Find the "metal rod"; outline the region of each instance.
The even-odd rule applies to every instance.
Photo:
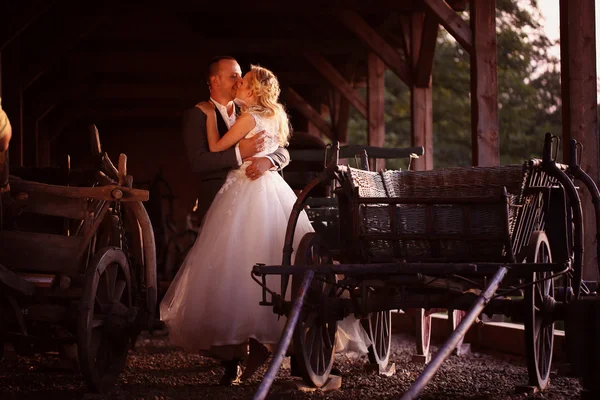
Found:
[[[575,178],[581,181],[587,188],[591,196],[596,218],[596,237],[597,241],[596,246],[596,250],[598,263],[597,267],[600,272],[600,196],[600,192],[593,178],[580,168],[577,155],[577,149],[578,143],[575,139],[571,139],[571,153],[569,171],[573,174]]]
[[[314,272],[308,269],[304,274],[301,286],[293,303],[291,311],[284,328],[281,339],[267,371],[258,389],[253,398],[255,400],[261,400],[265,399],[282,363],[292,338],[294,330],[296,326],[304,303],[304,299],[311,284],[314,276]]]
[[[323,265],[307,266],[295,266],[286,270],[277,265],[271,266],[253,266],[254,274],[283,275],[298,275],[307,270],[313,270],[317,275],[339,274],[356,277],[361,276],[375,277],[380,275],[389,280],[389,275],[415,274],[419,273],[434,276],[455,275],[478,276],[490,276],[495,274],[500,267],[509,268],[511,277],[526,277],[535,272],[559,272],[564,271],[567,265],[560,263],[534,263],[530,262],[524,263],[444,263],[440,262],[430,263],[409,262],[405,263],[356,264]]]
[[[495,293],[507,272],[507,268],[502,267],[494,275],[485,291],[480,295],[454,331],[432,359],[430,363],[402,397],[401,400],[409,400],[416,399],[422,390],[432,378],[446,358],[450,355],[457,345],[461,338],[463,338],[470,327],[488,303]]]

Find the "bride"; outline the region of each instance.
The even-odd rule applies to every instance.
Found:
[[[262,298],[262,289],[249,277],[253,264],[280,265],[288,218],[296,199],[295,193],[276,171],[268,171],[256,180],[250,180],[245,173],[248,163],[244,163],[239,169],[231,171],[206,214],[199,236],[169,288],[160,306],[161,318],[167,326],[172,343],[190,351],[207,351],[214,346],[241,345],[248,343],[250,349],[247,368],[241,379],[248,379],[270,354],[268,347],[277,345],[286,321],[272,312],[271,308],[258,305]],[[256,157],[272,153],[280,146],[286,146],[291,133],[286,111],[278,101],[280,90],[279,84],[273,72],[258,66],[251,66],[251,70],[244,76],[242,85],[237,92],[237,97],[245,103],[246,108],[226,134],[220,138],[217,128],[215,106],[209,101],[197,105],[207,116],[207,133],[210,151],[215,152],[226,150],[243,138],[253,136],[256,132],[265,131],[265,148]],[[366,353],[368,337],[355,332],[339,335],[345,339],[338,346]],[[305,234],[314,231],[306,214],[302,211],[296,227],[294,249]],[[278,287],[278,277],[270,276],[267,281],[268,287]],[[348,345],[352,339],[357,343]],[[360,326],[357,320],[353,327]]]

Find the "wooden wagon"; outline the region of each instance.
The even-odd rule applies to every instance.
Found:
[[[2,194],[2,227],[0,234],[0,349],[4,349],[4,343],[10,343],[18,353],[27,354],[48,351],[71,352],[76,348],[77,364],[90,389],[94,391],[105,391],[113,386],[126,362],[127,354],[141,330],[152,325],[156,307],[156,257],[151,224],[142,203],[148,199],[148,191],[132,189],[132,178],[126,172],[126,156],[122,153],[117,168],[101,150],[97,132],[93,126],[92,135],[96,144],[98,168],[90,185],[71,186],[42,183],[11,176],[8,181],[11,189]]]
[[[578,192],[573,182],[576,161],[569,167],[555,162],[556,156],[552,153],[554,138],[547,134],[542,159],[533,159],[522,165],[456,168],[427,171],[387,171],[375,173],[332,164],[326,170],[338,183],[336,194],[339,203],[341,244],[340,263],[336,264],[317,234],[309,234],[303,238],[292,264],[292,244],[297,217],[308,194],[300,196],[290,217],[281,266],[255,265],[252,278],[263,287],[263,305],[272,305],[276,313],[286,315],[288,319],[279,347],[255,398],[264,399],[293,337],[293,351],[299,359],[304,380],[317,388],[327,383],[332,366],[337,322],[351,314],[363,320],[371,339],[370,361],[384,367],[389,359],[391,332],[390,310],[415,308],[427,310],[437,308],[467,311],[450,336],[418,379],[405,394],[404,399],[415,398],[460,341],[479,314],[503,314],[524,323],[529,383],[542,389],[548,385],[552,358],[555,321],[564,319],[565,305],[582,296],[582,252],[582,213]],[[265,275],[281,275],[281,291],[265,285]],[[285,301],[290,276],[292,291],[291,301]],[[598,192],[590,179],[588,190]],[[579,168],[578,179],[585,175]]]
[[[312,225],[315,230],[327,244],[329,251],[335,254],[339,254],[339,213],[337,200],[334,196],[333,189],[336,183],[331,179],[319,179],[319,175],[326,174],[328,160],[330,160],[334,151],[332,145],[323,145],[323,148],[290,148],[291,161],[289,165],[283,172],[283,176],[293,189],[303,189],[317,178],[320,184],[311,187],[308,198],[304,202],[305,210]],[[388,148],[358,145],[346,145],[335,150],[339,161],[344,160],[348,165],[353,161],[357,168],[369,170],[369,159],[375,163],[379,160],[395,160],[404,159],[408,160],[406,164],[407,169],[411,169],[411,162],[413,158],[418,158],[424,154],[424,147],[396,148]]]

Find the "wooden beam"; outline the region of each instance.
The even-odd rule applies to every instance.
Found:
[[[385,127],[384,98],[385,92],[384,79],[385,67],[383,62],[375,53],[371,52],[368,57],[368,86],[367,90],[368,106],[368,129],[367,140],[369,146],[383,147],[385,143]],[[371,163],[371,168],[377,172],[385,168],[385,159],[378,159],[376,163]]]
[[[560,0],[561,84],[563,162],[570,163],[570,141],[573,139],[582,144],[584,150],[579,161],[581,168],[590,175],[594,182],[599,182],[600,177],[599,152],[600,141],[598,131],[597,98],[597,75],[595,67],[596,53],[595,20],[595,0],[568,1]],[[596,281],[599,275],[597,267],[598,261],[596,228],[594,218],[595,212],[591,197],[587,189],[580,192],[584,218],[584,261],[583,279]]]
[[[411,15],[401,15],[399,19],[400,23],[399,29],[400,27],[399,37],[402,42],[402,48],[404,52],[405,58],[407,61],[411,59],[411,48],[410,44],[411,40]]]
[[[415,73],[415,86],[425,88],[431,86],[431,77],[437,40],[438,26],[437,20],[430,15],[426,13],[422,28],[422,35],[417,64],[413,64]]]
[[[261,38],[250,38],[243,42],[224,39],[208,39],[196,36],[176,36],[171,39],[160,36],[142,35],[138,37],[131,38],[124,34],[105,37],[106,33],[97,33],[93,38],[84,41],[85,47],[101,52],[111,51],[120,52],[153,52],[164,51],[174,53],[188,53],[202,50],[202,54],[208,54],[225,52],[229,54],[265,54],[269,53],[290,54],[297,54],[299,49],[306,47],[307,41],[303,39],[297,39],[293,37]],[[366,47],[359,41],[355,39],[331,39],[323,38],[316,42],[310,42],[311,49],[321,54],[332,55],[343,55],[353,52],[366,51]]]
[[[412,146],[422,146],[425,150],[424,154],[413,162],[413,169],[418,170],[428,170],[433,169],[433,113],[432,109],[433,105],[433,101],[431,79],[431,66],[424,65],[423,67],[429,75],[419,77],[419,65],[428,63],[432,64],[433,51],[432,42],[435,48],[435,38],[432,32],[426,32],[427,29],[434,30],[437,34],[437,23],[434,21],[435,27],[427,26],[427,17],[422,13],[414,13],[411,17],[411,29],[410,42],[412,55],[411,60],[412,66],[417,70],[416,75],[421,81],[421,85],[417,86],[417,78],[411,89],[411,142]],[[423,51],[432,53],[423,55]]]
[[[21,68],[21,61],[20,57],[21,53],[21,41],[17,38],[12,45],[2,52],[2,75],[0,78],[2,81],[2,106],[8,117],[11,123],[12,129],[12,137],[9,146],[9,156],[10,165],[18,167],[23,165],[23,93],[19,80]]]
[[[27,28],[33,24],[42,16],[56,4],[57,0],[50,0],[46,1],[34,1],[29,4],[16,15],[14,10],[8,10],[8,4],[3,5],[3,14],[11,17],[4,19],[0,27],[0,37],[2,38],[2,42],[0,42],[0,51],[2,51],[23,33]],[[11,2],[13,6],[16,4],[22,6],[24,2]]]
[[[344,145],[348,144],[348,129],[350,112],[348,100],[340,96],[337,112],[336,129],[338,140],[340,143],[340,145]]]
[[[432,13],[438,19],[440,24],[448,31],[467,52],[471,53],[473,48],[473,34],[467,22],[465,22],[447,2],[443,0],[422,0],[426,6],[428,11]]]
[[[344,25],[365,43],[403,82],[410,86],[412,81],[409,67],[398,52],[389,44],[356,12],[346,9],[341,9],[336,12],[336,15]]]
[[[338,140],[342,144],[348,144],[348,129],[350,113],[350,109],[348,100],[338,95],[339,101],[336,112],[337,117],[335,127]],[[356,57],[351,57],[346,64],[344,74],[347,80],[353,82],[355,78],[357,63]]]
[[[496,14],[496,0],[471,1],[471,24],[473,39],[473,49],[471,53],[471,106],[472,138],[472,161],[474,166],[495,166],[500,164],[499,143],[499,131],[497,76]]]
[[[315,52],[308,50],[304,54],[307,59],[348,101],[364,118],[367,118],[367,107],[365,102],[345,79],[339,71],[322,56]]]
[[[296,109],[332,141],[336,140],[334,133],[330,124],[323,119],[318,111],[317,111],[307,102],[292,88],[287,88],[283,93],[284,100],[288,103],[288,105]]]
[[[187,52],[171,52],[165,57],[165,53],[150,51],[133,51],[135,52],[112,53],[95,52],[90,54],[80,53],[71,53],[66,58],[66,62],[70,69],[87,71],[91,74],[116,77],[123,75],[142,80],[151,85],[156,81],[163,82],[170,82],[195,81],[202,83],[199,71],[204,71],[210,58]],[[305,70],[295,69],[292,63],[292,69],[280,69],[270,66],[280,80],[292,84],[317,84],[321,85],[325,82],[321,75]]]
[[[381,0],[375,1],[351,0],[324,2],[321,0],[305,0],[301,2],[292,2],[283,6],[280,0],[262,0],[253,7],[253,10],[263,13],[271,13],[276,12],[285,15],[289,15],[295,18],[299,16],[309,18],[315,15],[322,15],[331,12],[333,7],[338,4],[343,3],[345,7],[367,13],[377,13],[395,11],[401,12],[422,11],[424,7],[419,1],[411,0]],[[213,11],[222,12],[222,9],[218,3],[203,3],[195,1],[177,2],[180,4],[179,9],[184,12],[209,12]],[[247,11],[244,7],[232,7],[230,11],[234,16],[238,13],[243,13]]]

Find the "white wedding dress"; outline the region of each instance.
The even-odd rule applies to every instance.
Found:
[[[294,192],[277,172],[269,171],[253,182],[245,176],[245,170],[248,164],[244,163],[239,169],[231,171],[207,212],[197,239],[171,284],[160,305],[160,315],[168,329],[171,342],[189,351],[209,350],[213,346],[234,345],[243,344],[251,337],[264,344],[275,344],[279,342],[286,319],[273,313],[272,307],[258,305],[262,298],[262,289],[251,277],[251,270],[254,264],[281,265],[283,248],[288,219],[297,198]],[[340,351],[354,351],[365,352],[369,343],[365,343],[366,333],[352,316],[339,323],[347,329],[339,335],[337,346]],[[278,147],[275,121],[252,114],[257,124],[246,137],[250,137],[262,130],[266,130],[265,149],[256,156],[262,156],[273,153]],[[305,233],[314,231],[306,214],[302,212],[298,220],[293,245],[295,250]],[[280,287],[280,276],[269,276],[266,281],[269,287],[277,291]]]

